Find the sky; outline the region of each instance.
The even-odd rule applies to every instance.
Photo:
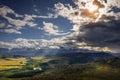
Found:
[[[99,51],[112,52],[116,53],[120,52],[120,4],[120,0],[0,0],[0,48],[7,48],[11,49],[16,48],[33,48],[37,49],[48,48],[57,48],[59,49],[61,47],[69,49],[75,49],[73,48],[81,49],[85,49]]]

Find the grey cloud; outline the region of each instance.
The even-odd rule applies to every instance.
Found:
[[[0,22],[0,28],[3,28],[5,25],[5,23]]]
[[[120,31],[120,19],[118,20],[111,20],[107,22],[101,21],[102,22],[91,23],[84,25],[84,26],[80,31],[84,32],[84,33],[83,35],[79,35],[77,39],[81,41],[84,41],[89,44],[93,46],[99,46],[103,47],[105,46],[112,47],[119,46],[120,48],[120,33],[119,35]]]
[[[120,8],[116,6],[113,6],[110,11],[107,12],[111,12],[118,13],[120,12]]]

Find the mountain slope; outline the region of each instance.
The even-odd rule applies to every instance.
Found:
[[[100,52],[98,53],[67,53],[57,54],[51,57],[55,59],[54,60],[50,62],[54,63],[57,62],[57,63],[60,62],[68,62],[69,64],[82,63],[88,63],[98,60],[102,60],[108,58],[114,57],[112,54]]]

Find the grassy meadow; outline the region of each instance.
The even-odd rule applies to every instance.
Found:
[[[26,58],[0,58],[0,70],[3,70],[16,68],[20,69],[24,67],[25,64],[26,66],[27,60]]]
[[[120,80],[119,75],[120,77],[120,58],[111,58],[104,60],[97,61],[89,63],[82,64],[80,63],[76,63],[76,60],[75,63],[69,63],[70,60],[62,57],[58,58],[59,57],[53,58],[42,57],[36,56],[38,57],[22,58],[0,58],[0,80]]]
[[[31,77],[37,74],[39,74],[43,72],[48,68],[47,65],[48,67],[47,62],[51,59],[49,59],[42,57],[35,57],[27,58],[22,57],[18,58],[0,58],[0,80],[2,79],[3,80],[16,80],[17,77],[17,80],[18,80],[24,77]]]

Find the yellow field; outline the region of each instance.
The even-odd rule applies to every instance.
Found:
[[[42,63],[46,62],[50,62],[48,61],[52,60],[44,57],[39,56],[37,57],[30,57],[34,60],[41,61]]]
[[[26,58],[6,58],[4,59],[0,58],[0,70],[8,69],[15,68],[21,68],[25,65],[27,61]]]

